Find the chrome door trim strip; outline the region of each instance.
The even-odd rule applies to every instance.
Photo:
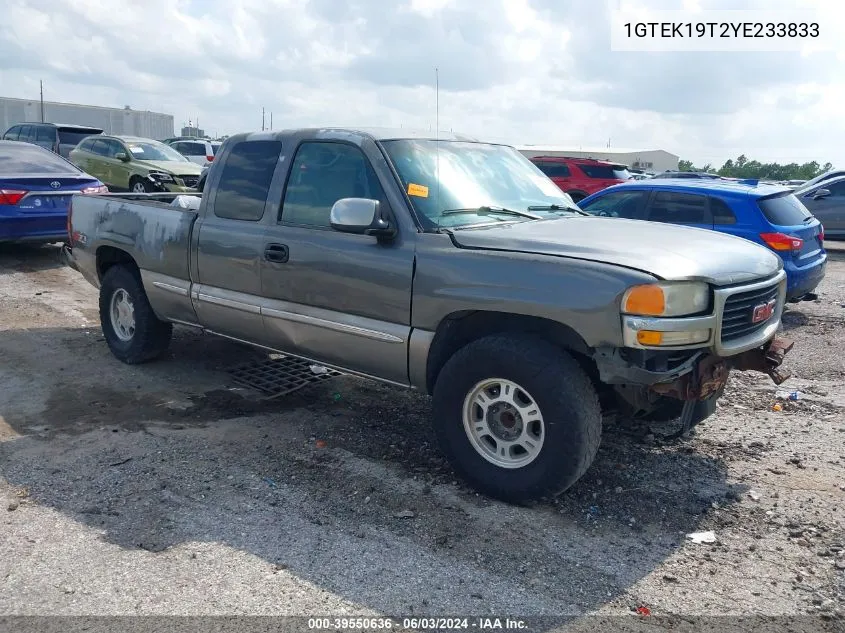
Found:
[[[194,296],[197,300],[250,313],[255,314],[260,314],[261,310],[258,305],[250,304],[244,302],[218,297],[197,291]]]
[[[343,333],[355,335],[374,340],[390,343],[404,343],[404,339],[385,332],[337,322],[315,317],[278,309],[262,307],[261,314],[268,317],[324,328]]]

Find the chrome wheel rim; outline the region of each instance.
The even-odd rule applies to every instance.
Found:
[[[499,378],[491,378],[478,382],[468,393],[463,404],[463,425],[468,438],[474,449],[487,461],[502,468],[513,469],[525,467],[538,457],[542,449],[545,437],[545,426],[540,407],[528,391],[515,382]]]
[[[115,333],[120,340],[126,342],[131,341],[134,335],[135,331],[134,306],[129,295],[123,288],[116,290],[113,294],[110,303],[110,316],[112,327]]]
[[[146,193],[146,189],[144,185],[141,181],[138,181],[134,184],[132,189],[134,193]]]

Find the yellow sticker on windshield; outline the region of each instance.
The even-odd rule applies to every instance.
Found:
[[[407,193],[408,191],[408,195],[419,197],[427,198],[429,194],[429,187],[413,183],[409,183]]]

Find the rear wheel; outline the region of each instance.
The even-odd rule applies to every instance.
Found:
[[[587,197],[585,193],[576,191],[572,191],[574,192],[567,192],[574,202],[577,203],[584,199],[586,197]]]
[[[157,358],[168,348],[172,333],[172,324],[158,319],[153,312],[136,271],[121,265],[117,265],[108,269],[103,278],[100,290],[99,306],[102,331],[109,347],[115,357],[127,364],[138,364]]]
[[[511,502],[520,502],[562,492],[573,485],[591,465],[600,443],[602,418],[597,394],[589,378],[571,355],[539,339],[521,335],[498,335],[477,340],[458,351],[446,364],[438,377],[434,391],[434,427],[444,452],[457,472],[478,490],[490,496]]]

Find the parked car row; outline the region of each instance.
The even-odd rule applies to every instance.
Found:
[[[101,179],[113,191],[131,191],[135,193],[146,193],[172,191],[179,192],[195,191],[202,168],[166,144],[148,139],[128,136],[100,136],[85,138],[70,154],[70,160],[81,169]]]
[[[197,165],[201,168],[209,166],[222,143],[195,137],[176,137],[160,142],[150,139],[128,136],[116,136],[104,135],[102,129],[94,127],[64,124],[32,122],[13,125],[3,134],[3,140],[19,141],[35,144],[70,160],[83,169],[87,169],[115,191],[132,190],[136,192],[148,191],[170,191],[195,187],[199,173],[192,169],[186,169],[181,165],[164,165],[160,163],[177,163],[186,161]],[[126,158],[117,158],[116,154],[123,154]],[[116,164],[115,160],[122,161],[124,165]],[[172,172],[171,167],[175,167],[178,173]],[[134,160],[140,163],[129,166]],[[90,139],[94,135],[101,139]],[[175,151],[161,147],[165,145]]]
[[[210,165],[218,145],[195,139],[173,143],[175,147],[154,140],[129,136],[104,135],[100,128],[49,123],[23,123],[14,125],[7,130],[0,141],[0,241],[25,241],[44,242],[63,241],[67,239],[67,211],[72,193],[105,193],[111,191],[130,191],[134,193],[172,192],[195,192],[204,166]],[[187,157],[176,148],[192,155]],[[201,149],[203,156],[195,155]]]

